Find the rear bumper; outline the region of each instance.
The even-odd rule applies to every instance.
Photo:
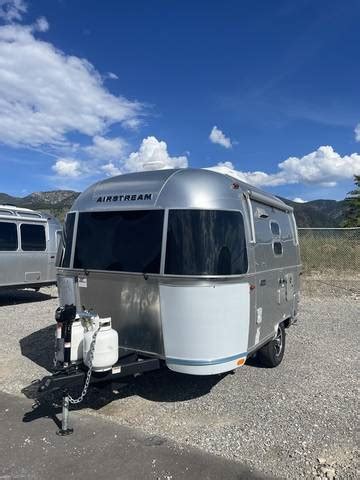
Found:
[[[181,373],[195,375],[210,375],[228,372],[242,366],[246,362],[247,353],[245,352],[228,357],[210,360],[191,360],[170,358],[166,358],[166,364],[169,369]]]

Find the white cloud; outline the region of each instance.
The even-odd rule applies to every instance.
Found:
[[[227,161],[228,162],[221,162],[214,166],[206,168],[209,170],[215,171],[219,173],[226,174],[245,182],[255,186],[274,185],[279,184],[272,180],[272,175],[259,171],[249,172],[240,171],[235,169],[232,163]]]
[[[120,78],[116,75],[116,74],[112,72],[108,72],[107,74],[107,78],[116,80]]]
[[[167,169],[176,168],[186,168],[188,165],[188,160],[186,156],[172,157],[169,154],[167,150],[167,144],[163,141],[159,141],[155,136],[149,136],[143,140],[138,151],[130,154],[123,164],[123,171],[130,172],[149,170]]]
[[[128,129],[131,130],[137,130],[141,124],[141,122],[140,118],[130,118],[132,119],[125,120],[122,124],[123,127]]]
[[[40,32],[45,32],[49,30],[49,24],[46,18],[45,17],[41,17],[37,19],[34,25],[34,29]]]
[[[26,3],[22,0],[0,0],[0,16],[5,22],[9,22],[18,21],[22,20],[23,14],[26,13],[27,9]]]
[[[49,26],[44,18],[32,27],[17,25],[7,25],[0,27],[0,142],[13,146],[37,147],[44,144],[53,147],[69,145],[67,134],[77,132],[90,136],[102,135],[105,130],[114,123],[136,123],[142,108],[140,104],[112,94],[104,87],[102,78],[91,63],[84,59],[67,55],[50,44],[34,37],[35,28],[45,29]]]
[[[85,151],[92,157],[96,159],[104,159],[108,160],[115,159],[120,160],[124,153],[127,146],[127,142],[121,138],[108,138],[97,135],[98,136],[93,137],[93,144],[90,146],[84,147],[84,151]]]
[[[102,166],[101,169],[106,175],[107,176],[114,176],[122,174],[122,173],[121,169],[115,166],[114,163],[110,162],[109,163]]]
[[[306,203],[306,201],[299,197],[295,197],[293,200],[294,202],[299,203]]]
[[[71,158],[59,158],[56,162],[52,167],[52,168],[57,175],[61,177],[69,177],[73,178],[78,177],[83,173],[82,165],[78,160]]]
[[[356,153],[349,155],[341,156],[330,146],[320,146],[317,150],[306,155],[301,158],[295,157],[290,157],[279,165],[280,171],[277,175],[282,182],[291,183],[313,183],[322,184],[326,186],[335,186],[338,181],[348,179],[353,177],[353,175],[360,172],[360,154]]]
[[[102,173],[108,176],[113,176],[132,172],[167,169],[178,168],[187,168],[188,164],[188,160],[186,156],[173,157],[169,155],[166,142],[160,141],[155,136],[150,136],[142,140],[139,150],[131,153],[128,157],[124,156],[124,150],[127,146],[125,142],[119,138],[112,139],[96,136],[93,140],[93,145],[83,149],[91,157],[86,161],[80,161],[73,158],[59,158],[52,167],[58,176],[63,177],[74,177],[94,175]]]
[[[216,126],[214,126],[210,133],[209,138],[212,143],[218,144],[228,149],[232,147],[232,144],[230,138],[225,136],[225,134]]]
[[[355,128],[354,133],[355,131],[355,140],[359,142],[360,142],[360,122]]]
[[[300,158],[296,157],[290,157],[286,160],[278,164],[278,171],[274,173],[267,173],[260,171],[247,172],[235,170],[231,162],[220,163],[208,169],[231,175],[241,180],[256,186],[276,186],[288,184],[296,184],[300,183],[309,184],[317,184],[322,186],[331,187],[336,186],[337,182],[344,180],[350,179],[356,174],[360,174],[360,154],[356,153],[349,155],[341,156],[330,146],[321,146],[317,150],[306,155]]]

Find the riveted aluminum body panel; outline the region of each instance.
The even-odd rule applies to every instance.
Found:
[[[165,210],[161,265],[160,275],[147,275],[124,272],[86,271],[69,268],[58,268],[59,277],[74,277],[74,297],[79,307],[93,308],[100,316],[112,316],[113,327],[119,332],[119,346],[165,358],[161,291],[163,286],[179,287],[179,294],[183,287],[193,287],[219,285],[247,285],[249,290],[249,323],[247,331],[247,352],[251,352],[273,337],[278,324],[293,315],[294,303],[291,299],[279,303],[279,291],[283,294],[280,280],[292,273],[293,296],[298,295],[300,266],[299,248],[291,208],[277,198],[234,178],[211,171],[191,169],[179,169],[136,173],[115,177],[93,185],[78,197],[70,211],[77,212],[159,209]],[[248,262],[248,272],[242,275],[222,276],[177,276],[164,274],[167,219],[170,209],[207,209],[232,210],[241,212],[244,220]],[[279,223],[281,232],[280,238],[283,248],[282,256],[274,256],[274,239],[271,235],[270,220]],[[86,286],[79,287],[78,277],[86,274]],[[258,208],[266,212],[267,218],[256,217]],[[202,341],[206,343],[206,333]]]
[[[62,229],[61,224],[53,217],[49,215],[27,209],[19,208],[8,206],[0,206],[0,222],[15,224],[16,228],[18,244],[16,250],[0,251],[0,288],[24,288],[28,286],[37,287],[52,284],[56,282],[56,272],[55,261],[59,239],[59,234]],[[45,251],[24,251],[21,247],[21,224],[32,225],[43,225],[45,229],[46,247]]]

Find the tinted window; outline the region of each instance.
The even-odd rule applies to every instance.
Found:
[[[273,221],[271,221],[270,224],[271,230],[274,236],[280,236],[280,228],[278,223]]]
[[[273,246],[275,255],[281,255],[283,252],[282,246],[281,242],[274,242]]]
[[[144,210],[138,211],[92,212],[79,214],[74,264],[74,268],[150,273],[160,273],[160,267],[163,221],[164,214],[162,210]]]
[[[16,223],[0,222],[0,251],[12,251],[17,250],[18,246],[17,231]]]
[[[73,237],[75,217],[75,213],[67,214],[65,225],[63,231],[63,245],[64,249],[63,258],[61,264],[62,267],[68,268],[70,267],[70,263],[72,243]]]
[[[43,225],[23,224],[20,226],[21,236],[21,247],[23,251],[44,251],[46,248],[45,227]]]
[[[200,210],[170,210],[169,216],[167,240],[165,273],[181,275],[233,275],[247,272],[247,254],[243,220],[241,212]]]

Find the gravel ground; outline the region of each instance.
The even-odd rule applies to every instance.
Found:
[[[342,295],[340,288],[335,295],[324,287],[321,298],[307,295],[302,298],[298,324],[288,329],[286,352],[282,365],[275,369],[265,369],[250,365],[246,365],[233,374],[211,378],[179,375],[165,370],[152,373],[90,393],[84,406],[94,415],[104,415],[116,422],[141,429],[147,433],[167,437],[182,445],[186,444],[244,463],[268,476],[287,479],[318,478],[357,479],[360,475],[357,465],[356,413],[358,383],[356,373],[358,358],[360,305],[358,297],[353,294]],[[54,311],[57,305],[56,289],[44,288],[38,293],[30,292],[0,293],[0,323],[2,327],[2,339],[0,345],[0,391],[21,396],[21,389],[35,379],[44,375],[53,353]]]

